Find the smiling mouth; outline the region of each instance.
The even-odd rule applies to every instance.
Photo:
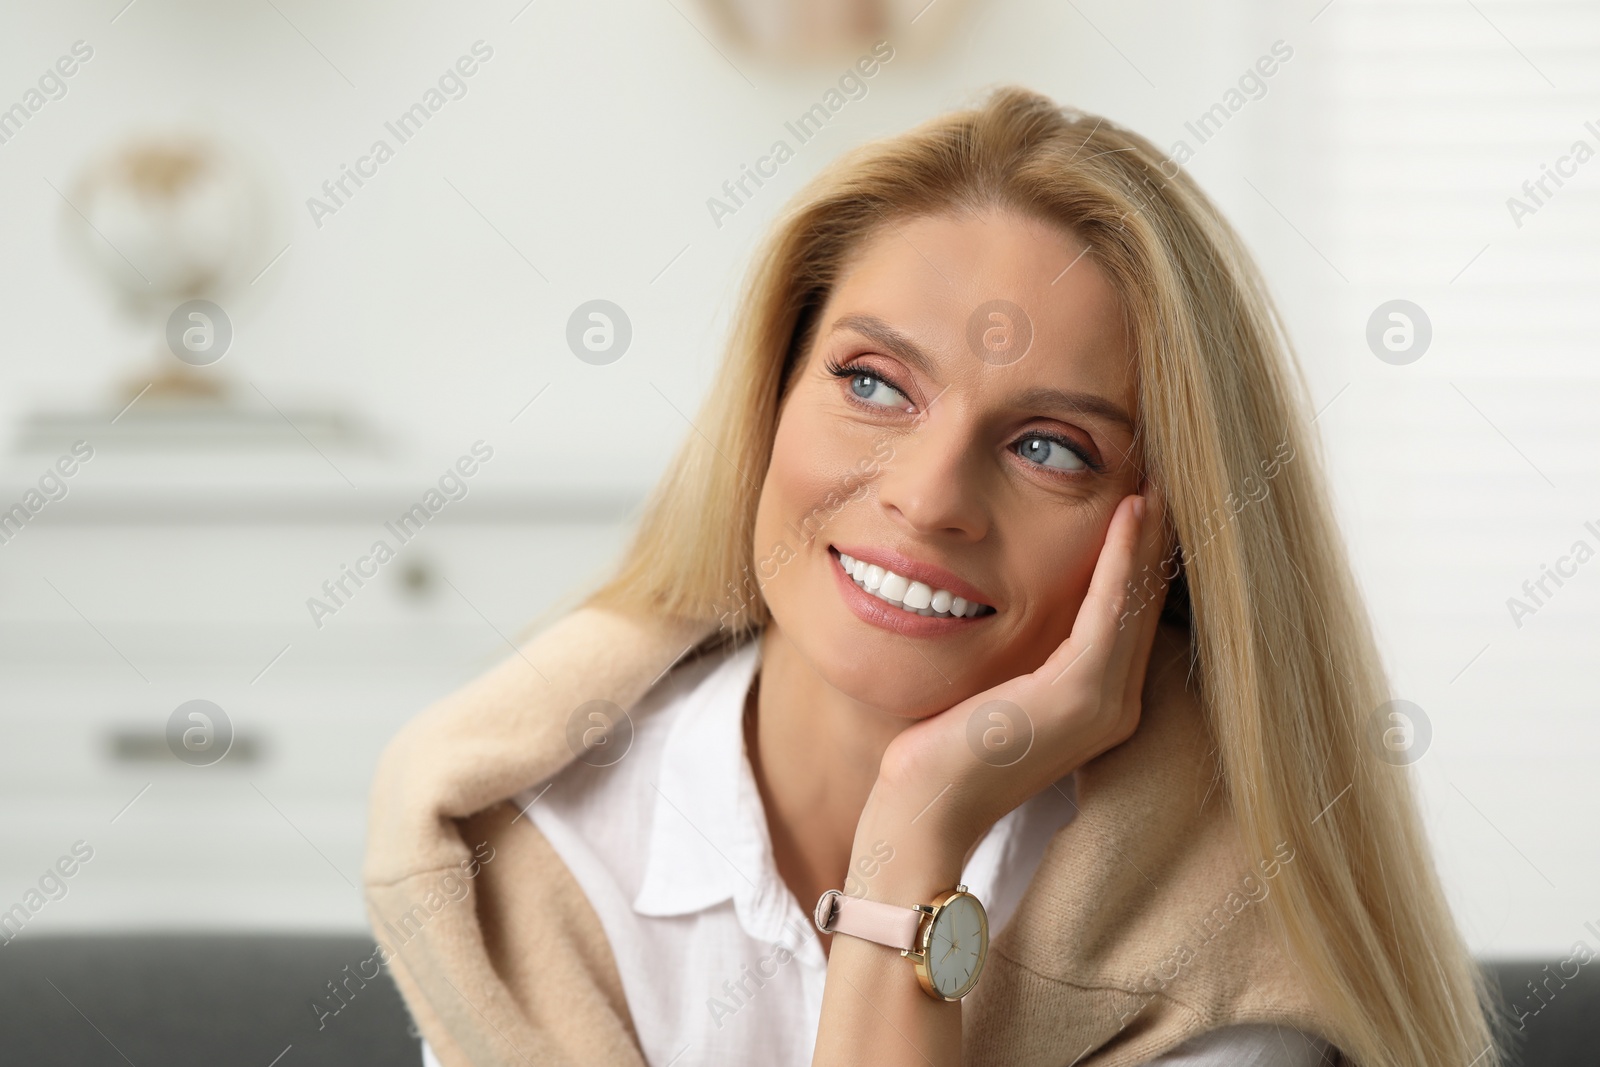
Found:
[[[950,591],[931,587],[925,583],[908,579],[878,565],[855,559],[829,545],[828,551],[848,577],[865,592],[910,614],[941,618],[976,618],[997,613],[994,607],[954,595]]]

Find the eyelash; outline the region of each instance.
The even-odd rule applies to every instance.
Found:
[[[864,376],[878,380],[906,396],[906,391],[893,380],[878,372],[865,367],[857,362],[841,363],[833,357],[828,357],[825,362],[826,371],[834,378],[843,380]],[[1091,458],[1082,447],[1070,439],[1060,435],[1039,431],[1030,431],[1022,439],[1033,438],[1052,442],[1061,446],[1079,458],[1092,473],[1105,474],[1106,465]],[[1034,464],[1054,476],[1065,478],[1081,476],[1082,472],[1071,472],[1045,467],[1041,464]],[[885,410],[882,405],[869,404],[852,393],[848,396],[851,402],[871,409]]]

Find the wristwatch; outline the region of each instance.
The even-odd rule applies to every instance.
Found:
[[[847,895],[836,889],[823,892],[813,913],[816,926],[825,933],[842,933],[901,950],[901,955],[912,960],[920,987],[930,996],[941,1001],[958,1001],[973,990],[985,964],[989,937],[986,912],[978,899],[961,885],[940,894],[928,905],[901,906]]]

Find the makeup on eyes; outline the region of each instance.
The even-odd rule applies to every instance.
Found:
[[[847,382],[858,377],[867,377],[879,381],[909,400],[909,392],[890,376],[862,362],[859,356],[843,360],[830,356],[823,361],[826,372],[833,378]],[[1070,452],[1083,462],[1088,473],[1103,474],[1109,469],[1107,464],[1097,458],[1090,448],[1070,437],[1054,431],[1036,429],[1023,432],[1016,443],[1031,439],[1050,441]],[[851,392],[850,401],[866,409],[911,411],[910,407],[900,409],[867,401]],[[1056,476],[1070,478],[1085,472],[1065,470],[1036,463],[1034,465]]]

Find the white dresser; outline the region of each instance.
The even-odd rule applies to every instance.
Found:
[[[303,439],[184,448],[108,427],[90,460],[62,479],[67,495],[47,502],[20,527],[0,523],[0,864],[0,911],[13,906],[79,840],[94,852],[32,916],[20,936],[115,927],[353,929],[365,926],[359,884],[367,788],[378,751],[404,720],[509,654],[521,629],[548,607],[593,584],[618,553],[638,497],[520,483],[507,460],[477,463],[463,494],[429,513],[425,499],[459,457],[400,463]],[[180,703],[211,700],[229,716],[235,740],[221,762],[195,767],[174,757],[165,739],[168,720]],[[0,509],[21,501],[69,447],[46,434],[7,458],[0,484]],[[380,538],[397,552],[381,564],[369,552]],[[409,511],[416,526],[397,532],[396,520]],[[335,611],[313,613],[306,602],[315,597]],[[344,577],[338,604],[324,591]],[[368,573],[358,587],[345,568]]]

